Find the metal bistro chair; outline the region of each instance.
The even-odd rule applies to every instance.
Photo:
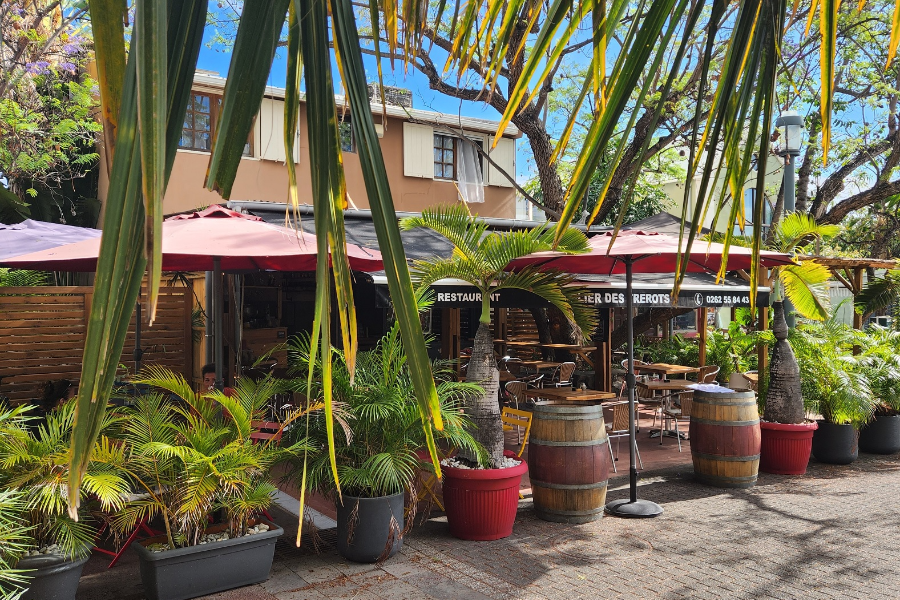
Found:
[[[576,366],[574,362],[564,362],[559,365],[554,372],[551,381],[556,388],[569,387],[573,386],[572,377]]]
[[[717,375],[720,371],[720,367],[713,365],[709,365],[700,368],[698,375],[698,383],[715,383]]]
[[[670,419],[674,424],[675,437],[677,438],[679,452],[682,452],[681,438],[680,431],[678,426],[679,420],[683,420],[690,421],[694,391],[686,391],[678,394],[680,405],[679,407],[674,406],[672,402],[677,395],[670,396],[666,406],[662,411],[667,423]],[[662,445],[664,435],[660,434],[660,445]]]
[[[504,388],[506,397],[508,402],[512,402],[515,406],[516,409],[519,409],[519,404],[525,400],[525,391],[527,387],[527,382],[515,380],[507,383]]]
[[[614,472],[617,472],[616,463],[617,457],[620,452],[620,441],[622,437],[629,438],[630,443],[628,400],[609,403],[603,406],[605,426],[607,433],[609,450]],[[617,439],[617,447],[614,456],[611,443],[612,437]],[[636,445],[636,454],[642,470],[643,466],[639,451]]]
[[[508,407],[503,407],[501,417],[504,431],[510,431],[515,427],[517,430],[517,442],[520,446],[516,454],[517,457],[521,457],[528,442],[533,416],[531,412],[515,409]]]
[[[517,428],[517,441],[521,439],[520,446],[516,454],[517,457],[521,458],[527,444],[532,424],[533,416],[531,412],[505,407],[502,410],[501,417],[504,432]],[[519,491],[519,499],[525,498]],[[524,437],[522,434],[522,429],[524,429]]]

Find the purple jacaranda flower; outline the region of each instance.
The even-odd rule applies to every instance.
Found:
[[[76,73],[76,64],[69,62],[59,62],[59,68],[70,73]]]
[[[45,61],[38,61],[26,63],[25,67],[27,72],[34,75],[49,74],[50,72],[49,66],[49,62]]]

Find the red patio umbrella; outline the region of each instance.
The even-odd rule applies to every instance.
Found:
[[[266,270],[287,271],[314,271],[318,259],[316,235],[268,223],[256,216],[239,213],[218,205],[213,205],[204,210],[175,216],[164,221],[162,231],[163,271],[213,271],[213,283],[216,288],[213,314],[217,387],[222,388],[223,339],[221,272]],[[101,240],[97,238],[6,259],[2,261],[5,266],[20,268],[65,271],[95,271]],[[380,252],[348,243],[347,252],[351,269],[361,271],[377,271],[384,268]],[[139,327],[136,336],[135,361],[139,364],[140,348]],[[140,324],[140,304],[136,318]]]
[[[212,271],[217,256],[224,271],[274,270],[279,271],[314,271],[317,260],[316,235],[268,223],[256,216],[239,213],[214,204],[205,210],[171,217],[163,222],[162,237],[163,271]],[[97,238],[5,259],[3,263],[9,267],[67,271],[95,271],[101,241]],[[361,271],[376,271],[384,269],[380,252],[348,244],[347,251],[351,269]]]
[[[510,262],[509,269],[516,270],[529,266],[545,269],[558,269],[565,272],[588,274],[626,274],[627,345],[628,367],[626,378],[629,402],[630,462],[630,499],[612,501],[606,505],[606,512],[612,515],[626,517],[655,517],[662,513],[663,508],[653,502],[637,498],[636,489],[637,471],[636,466],[634,350],[632,272],[653,273],[675,273],[680,248],[678,238],[660,233],[636,231],[620,231],[611,247],[612,233],[603,233],[590,239],[590,250],[585,254],[569,255],[557,252],[543,252],[535,253]],[[681,255],[687,259],[687,270],[693,272],[718,272],[724,258],[728,270],[749,269],[752,262],[752,252],[748,248],[731,246],[726,260],[724,256],[724,245],[716,243],[696,242],[689,253]],[[790,265],[793,261],[789,255],[770,251],[761,251],[760,262],[762,266]]]

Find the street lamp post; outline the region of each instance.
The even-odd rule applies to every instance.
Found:
[[[776,119],[775,124],[780,131],[783,142],[779,153],[785,160],[783,181],[784,195],[784,215],[795,211],[796,186],[795,173],[795,161],[800,152],[800,144],[804,121],[803,117],[794,111],[785,111]],[[789,327],[794,327],[795,321],[791,304],[786,297],[784,303],[786,321]]]

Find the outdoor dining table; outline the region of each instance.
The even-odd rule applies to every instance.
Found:
[[[686,379],[679,379],[677,380],[662,380],[640,381],[636,382],[637,387],[646,390],[654,392],[670,392],[659,398],[661,403],[666,401],[681,392],[690,390],[690,386],[696,383]],[[665,429],[650,429],[650,438],[659,437],[662,445],[662,436],[673,437],[680,434],[673,430]],[[660,419],[662,419],[662,406],[660,409]],[[682,439],[686,439],[682,433]]]
[[[697,373],[700,369],[697,367],[692,367],[662,363],[653,363],[651,364],[635,364],[635,370],[639,372],[649,372],[667,376],[674,375],[683,375],[685,376],[690,373]]]
[[[590,367],[594,368],[594,363],[589,354],[597,350],[597,346],[585,346],[574,344],[550,343],[552,344],[542,344],[541,348],[564,350],[581,357]]]
[[[541,398],[551,400],[599,401],[615,399],[618,395],[613,392],[609,392],[593,390],[586,390],[566,388],[540,388],[536,389],[528,389],[524,392],[527,398]]]
[[[547,369],[554,369],[560,366],[563,363],[551,361],[537,360],[525,360],[518,363],[523,366],[531,368],[536,370]]]

